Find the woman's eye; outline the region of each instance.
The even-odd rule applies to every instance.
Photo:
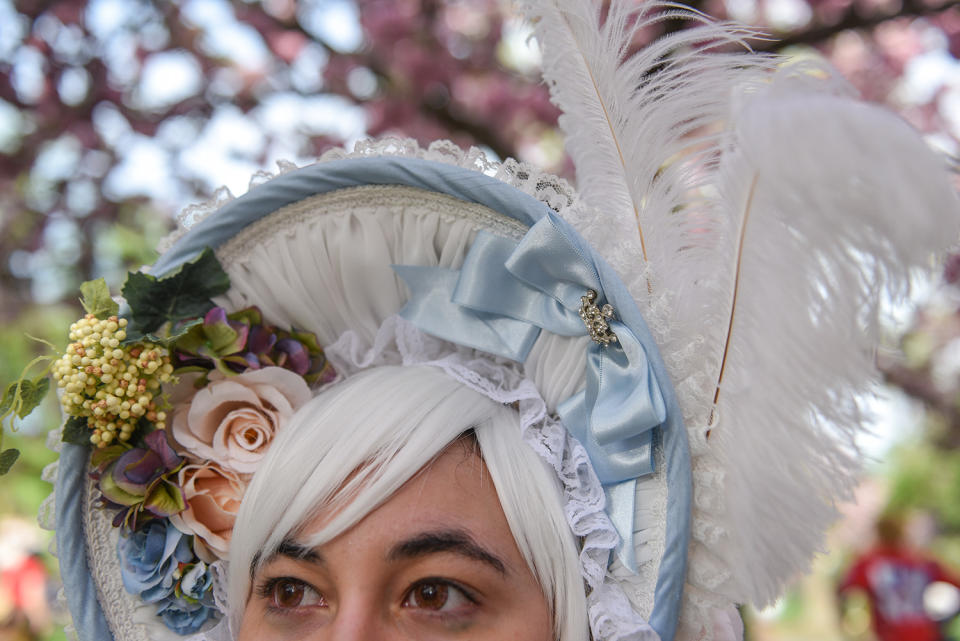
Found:
[[[403,603],[403,607],[407,607],[440,612],[450,611],[475,602],[463,590],[447,582],[435,580],[428,580],[416,584],[408,593]]]
[[[270,600],[270,605],[276,609],[283,610],[312,606],[325,606],[324,598],[313,588],[308,584],[297,579],[289,578],[271,579],[264,587],[263,596]]]

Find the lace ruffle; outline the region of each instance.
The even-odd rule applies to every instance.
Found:
[[[316,162],[326,162],[350,158],[390,156],[417,158],[443,163],[476,171],[494,177],[547,204],[556,211],[567,209],[576,202],[576,193],[567,181],[543,172],[528,164],[511,159],[501,163],[489,160],[484,152],[476,147],[465,151],[450,141],[435,141],[424,149],[413,139],[387,138],[379,140],[360,140],[350,152],[339,148],[329,149]],[[157,251],[164,252],[191,228],[235,198],[228,188],[220,187],[209,200],[184,208],[177,216],[177,229],[162,240]],[[277,173],[261,171],[252,176],[249,185],[249,190],[299,167],[289,161],[279,161]]]
[[[546,405],[533,382],[526,378],[512,365],[426,335],[400,317],[394,316],[384,322],[372,345],[366,344],[357,333],[348,330],[339,340],[325,348],[325,352],[339,373],[349,376],[363,369],[379,365],[427,365],[440,368],[453,378],[499,403],[518,405],[523,439],[554,470],[562,486],[565,515],[572,531],[582,542],[580,557],[582,576],[589,587],[588,606],[594,641],[654,640],[659,638],[631,605],[619,582],[607,573],[607,562],[619,538],[604,509],[604,493],[582,445],[570,436],[559,420],[548,413]]]
[[[705,383],[702,353],[695,341],[686,340],[683,345],[671,343],[670,293],[649,285],[656,276],[640,266],[638,249],[623,243],[631,235],[618,233],[609,217],[582,206],[569,183],[518,161],[492,162],[478,149],[463,150],[448,141],[438,141],[423,149],[413,140],[389,139],[359,142],[351,153],[336,148],[322,155],[320,162],[359,157],[396,156],[427,159],[470,169],[495,177],[547,204],[567,219],[594,247],[602,247],[605,258],[616,269],[639,302],[669,370],[684,412],[693,457],[694,485],[693,534],[678,640],[710,640],[718,612],[726,612],[730,605],[729,588],[731,573],[709,549],[728,536],[723,519],[722,468],[709,448],[705,437],[711,408],[702,391],[710,385]],[[638,521],[649,525],[634,535],[640,572],[635,576],[615,563],[605,581],[616,579],[636,611],[648,615],[653,606],[654,581],[663,551],[663,527],[666,504],[666,489],[663,476],[659,474],[640,483],[644,498],[637,503],[646,514],[638,514]],[[210,201],[186,208],[178,217],[178,230],[162,242],[161,249],[168,247],[189,229],[234,198],[226,188],[221,188]],[[565,430],[554,433],[545,421],[534,446],[548,460],[563,459]],[[251,179],[251,188],[297,168],[291,163],[280,162],[276,175],[261,171]],[[53,497],[41,509],[42,524],[52,527]],[[574,511],[570,527],[593,528],[591,520],[575,517],[589,512]],[[210,634],[194,638],[221,641],[230,637]],[[591,621],[599,625],[614,618],[595,617],[591,608]],[[584,547],[584,556],[598,559],[601,554]],[[54,479],[56,471],[54,463],[44,474]],[[574,470],[577,463],[570,458],[566,463]],[[604,541],[597,550],[610,549]],[[521,411],[533,411],[521,402]]]
[[[436,141],[425,149],[410,139],[361,140],[351,152],[340,149],[329,150],[318,161],[324,162],[350,158],[393,156],[425,159],[470,169],[494,177],[547,204],[570,222],[593,244],[605,248],[605,255],[640,301],[645,301],[651,328],[658,338],[666,333],[667,319],[659,317],[665,315],[666,301],[647,300],[647,282],[651,276],[646,271],[637,269],[636,249],[625,246],[602,214],[583,207],[573,189],[565,180],[542,172],[532,166],[510,159],[502,163],[491,162],[479,149],[463,150],[448,141]],[[643,514],[638,514],[638,523],[643,522],[634,539],[640,572],[634,574],[614,563],[610,572],[621,584],[634,609],[646,616],[652,611],[659,563],[663,553],[667,490],[664,475],[658,474],[639,483],[638,505]],[[221,191],[208,203],[188,208],[180,217],[181,234],[232,198],[227,191]],[[261,184],[271,177],[262,172],[251,181],[251,185]],[[288,163],[281,166],[278,175],[296,168]],[[693,612],[693,608],[684,608],[681,616]],[[707,621],[695,616],[698,623]],[[591,527],[585,520],[582,527]],[[620,233],[620,238],[630,237]],[[652,316],[659,310],[658,318]]]
[[[670,311],[676,306],[670,301],[673,293],[656,286],[656,275],[638,259],[641,250],[629,241],[635,234],[625,234],[613,218],[577,205],[566,214],[567,220],[595,247],[602,247],[605,259],[615,268],[644,312],[644,316],[672,378],[684,417],[691,454],[694,500],[692,512],[692,533],[680,620],[676,639],[686,641],[710,641],[725,638],[722,631],[735,629],[729,616],[732,570],[711,551],[729,535],[724,518],[723,490],[724,486],[723,467],[707,440],[713,403],[703,390],[712,390],[715,381],[709,380],[709,372],[717,370],[704,366],[703,345],[692,332],[677,332]],[[652,603],[653,595],[636,575],[614,568],[615,573],[624,585],[635,606],[643,610],[647,603]],[[658,559],[662,556],[663,534],[649,537],[650,552]],[[649,500],[660,503],[665,514],[666,485],[659,492],[651,487]],[[649,504],[638,499],[637,505]],[[726,623],[718,625],[718,617]]]

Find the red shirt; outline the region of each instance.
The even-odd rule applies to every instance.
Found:
[[[44,599],[44,588],[47,577],[47,572],[41,561],[35,556],[27,556],[17,565],[0,572],[0,589],[8,593],[8,597],[12,602],[15,609],[19,610],[27,610],[36,603],[37,598]]]
[[[938,641],[942,638],[938,624],[930,619],[923,606],[923,592],[933,582],[944,581],[957,586],[957,581],[952,577],[936,562],[922,558],[906,550],[881,546],[865,554],[856,561],[839,587],[841,592],[854,587],[867,591],[873,614],[874,629],[880,641]]]

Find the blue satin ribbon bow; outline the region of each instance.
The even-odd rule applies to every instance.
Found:
[[[587,329],[579,314],[582,296],[589,290],[597,291],[599,302],[604,300],[602,283],[588,247],[577,237],[564,231],[565,224],[553,214],[546,214],[518,242],[480,231],[460,270],[417,266],[393,266],[411,289],[411,298],[400,314],[429,334],[523,363],[542,329],[564,336],[587,335]],[[625,566],[636,572],[632,530],[636,478],[653,472],[653,429],[666,419],[665,402],[641,343],[629,327],[614,318],[608,322],[618,341],[605,347],[591,340],[588,346],[585,389],[559,404],[558,411],[565,426],[585,448],[607,496],[606,510],[622,538],[616,553]]]

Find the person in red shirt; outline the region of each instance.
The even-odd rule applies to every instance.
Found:
[[[0,629],[0,639],[34,639],[44,638],[49,632],[52,624],[50,608],[47,598],[48,572],[38,554],[25,554],[15,563],[8,567],[0,569],[0,610],[5,613],[0,615]]]
[[[960,588],[959,581],[938,563],[909,549],[903,542],[901,522],[893,516],[884,516],[877,521],[877,544],[856,560],[838,587],[841,598],[849,591],[858,588],[866,592],[871,608],[874,632],[880,641],[940,641],[944,639],[939,623],[930,617],[924,606],[924,592],[933,582],[946,582]]]

